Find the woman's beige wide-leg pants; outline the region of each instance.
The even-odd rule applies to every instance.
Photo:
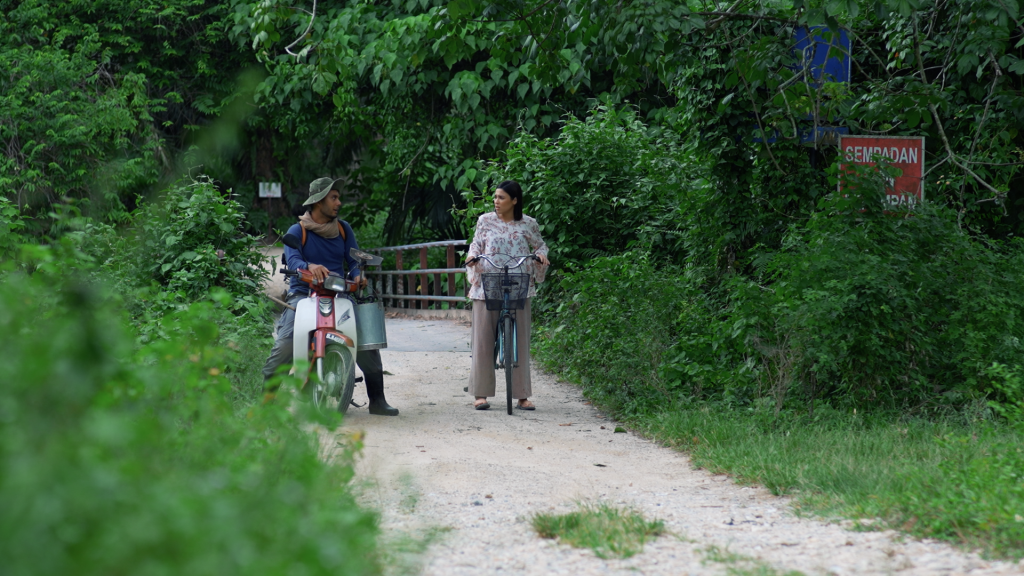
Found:
[[[484,300],[473,300],[472,317],[472,359],[469,386],[469,393],[475,397],[495,397],[495,382],[494,355],[495,332],[500,311],[487,311]],[[513,399],[525,399],[532,396],[530,373],[530,355],[531,299],[527,299],[524,309],[516,311],[516,322],[518,355],[519,361],[513,372]]]

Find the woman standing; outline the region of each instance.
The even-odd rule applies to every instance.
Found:
[[[535,405],[528,399],[532,394],[530,375],[530,352],[531,300],[536,294],[535,283],[543,281],[549,261],[547,257],[548,249],[541,236],[536,220],[523,214],[522,188],[515,181],[505,181],[493,192],[494,212],[482,214],[478,220],[473,240],[467,255],[468,260],[480,255],[502,254],[519,257],[533,252],[542,260],[538,266],[530,259],[523,265],[530,274],[530,285],[525,307],[516,314],[517,347],[519,351],[519,368],[513,372],[512,396],[518,400],[516,409],[535,410]],[[474,406],[478,411],[490,408],[487,398],[495,395],[495,374],[493,360],[496,326],[500,311],[486,309],[484,290],[482,284],[482,261],[477,261],[467,267],[467,277],[471,284],[469,296],[473,303],[473,331],[472,360],[469,391],[475,397]]]

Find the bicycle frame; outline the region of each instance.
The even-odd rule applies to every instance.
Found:
[[[512,343],[511,341],[513,367],[518,367],[518,347],[517,322],[516,310],[510,306],[510,289],[506,288],[503,295],[503,306],[500,312],[497,324],[495,330],[495,370],[504,368],[506,353],[504,349],[504,340],[501,336],[501,332],[504,319],[509,318],[512,324]],[[502,273],[505,278],[508,278],[508,267],[505,266]]]

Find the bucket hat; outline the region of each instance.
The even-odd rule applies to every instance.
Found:
[[[333,188],[334,184],[342,178],[334,179],[328,177],[321,177],[311,182],[309,188],[309,196],[302,206],[314,204],[322,200]]]

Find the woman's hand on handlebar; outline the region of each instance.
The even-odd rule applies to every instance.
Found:
[[[549,260],[545,254],[535,254],[535,259],[541,263],[545,266],[549,266],[550,265],[550,261]]]
[[[475,266],[480,260],[479,256],[475,256],[468,259],[467,258],[466,265],[469,266]]]

